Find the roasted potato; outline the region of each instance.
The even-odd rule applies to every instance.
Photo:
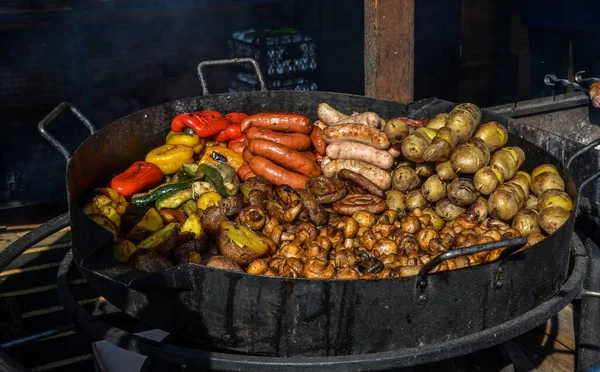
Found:
[[[392,174],[392,188],[399,191],[403,192],[407,192],[415,189],[419,187],[421,183],[420,179],[415,170],[410,165],[410,163],[400,163],[397,167]]]
[[[467,178],[461,178],[456,179],[452,181],[448,187],[447,192],[447,197],[452,204],[462,207],[470,206],[476,200],[479,195],[472,180]]]
[[[455,220],[458,216],[466,211],[466,208],[455,205],[451,203],[449,199],[444,198],[436,203],[435,207],[435,211],[437,215],[447,222]]]
[[[258,234],[251,230],[243,226],[238,225],[233,222],[227,221],[221,223],[220,234],[219,232],[218,243],[219,251],[223,256],[232,260],[239,265],[244,266],[257,259],[265,255],[268,251],[268,246]]]
[[[446,196],[446,184],[436,175],[432,175],[422,184],[421,189],[421,193],[426,200],[433,203],[438,201]]]
[[[563,208],[558,206],[550,206],[539,212],[537,219],[539,225],[547,234],[551,234],[557,230],[570,218],[571,212],[570,212]]]
[[[113,251],[113,255],[120,261],[124,263],[128,262],[130,256],[135,252],[137,248],[136,248],[135,244],[128,240],[122,240],[114,245]]]
[[[113,224],[115,223],[103,214],[89,214],[88,216],[96,223],[113,234],[115,242],[116,240],[117,242],[120,236],[120,231],[117,225]]]
[[[452,153],[450,160],[452,167],[456,173],[472,174],[481,168],[487,165],[490,161],[490,153],[484,141],[478,138],[472,138],[460,145],[458,145]]]
[[[445,126],[453,130],[457,136],[458,143],[462,143],[468,140],[472,136],[480,122],[481,118],[481,110],[475,105],[471,103],[464,103],[456,106],[454,108],[450,113]]]
[[[482,123],[477,129],[474,136],[483,140],[486,144],[490,152],[492,153],[498,150],[506,145],[508,138],[508,133],[505,126],[499,123],[492,121],[493,122]]]
[[[409,135],[409,126],[405,122],[400,119],[395,118],[388,120],[384,128],[384,132],[392,147],[398,150],[401,150],[402,141]]]
[[[401,148],[402,153],[406,159],[419,163],[424,162],[424,154],[425,150],[431,143],[436,134],[436,132],[430,129],[423,127],[421,127],[415,130],[402,141]]]

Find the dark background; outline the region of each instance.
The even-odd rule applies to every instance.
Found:
[[[196,74],[196,67],[199,61],[228,58],[228,41],[235,30],[294,27],[304,35],[309,35],[317,45],[318,61],[317,70],[312,77],[320,90],[364,94],[364,13],[362,0],[248,0],[244,1],[94,0],[0,0],[0,107],[3,113],[0,126],[4,135],[0,165],[0,209],[62,201],[65,197],[64,177],[65,159],[37,133],[37,123],[59,103],[66,100],[72,102],[99,127],[130,113],[153,105],[202,94]],[[453,101],[467,101],[487,106],[530,98],[529,50],[527,29],[522,22],[520,2],[501,0],[486,1],[466,0],[420,0],[415,2],[415,99],[435,96]],[[66,112],[51,126],[50,131],[73,151],[88,132]],[[210,92],[226,92],[233,73],[225,68],[214,68],[208,71]]]

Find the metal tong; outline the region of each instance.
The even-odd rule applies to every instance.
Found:
[[[589,94],[589,88],[583,86],[576,82],[572,82],[566,79],[561,79],[557,78],[555,74],[547,74],[544,78],[544,83],[549,86],[555,86],[557,83],[565,87],[569,86],[574,88],[576,90],[585,92]],[[581,78],[581,74],[575,76],[577,81],[577,77]]]

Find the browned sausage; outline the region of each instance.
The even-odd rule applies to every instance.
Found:
[[[294,188],[305,188],[308,177],[292,171],[287,170],[264,157],[258,155],[253,157],[249,163],[250,168],[255,174],[264,178],[273,184],[278,186],[281,185],[286,184]]]
[[[378,187],[383,190],[387,190],[390,188],[392,180],[389,172],[364,161],[356,160],[333,160],[322,166],[323,175],[330,177],[335,177],[340,169],[347,169],[362,175],[371,181]]]
[[[335,142],[326,147],[326,155],[332,159],[349,159],[362,160],[374,165],[383,169],[388,169],[392,167],[394,160],[393,156],[388,151],[377,149],[371,146],[360,143],[350,142]]]
[[[272,141],[262,140],[252,140],[246,149],[256,156],[262,156],[287,169],[309,177],[321,174],[320,168],[316,164],[315,160],[304,154]]]
[[[339,125],[329,126],[323,130],[323,139],[329,144],[335,142],[349,141],[362,143],[383,150],[388,148],[390,144],[384,132],[377,130],[379,129],[357,124],[345,124]]]
[[[243,151],[242,154],[243,160],[247,162],[251,161],[250,160],[253,156],[253,154],[249,151],[248,146],[246,146]]]
[[[276,132],[291,133],[298,133],[309,134],[312,129],[312,125],[308,117],[300,114],[284,113],[276,113],[260,113],[249,116],[241,122],[241,131],[244,133],[251,127],[263,128],[272,130]]]
[[[311,144],[311,140],[308,135],[299,133],[281,133],[270,130],[269,129],[253,127],[251,126],[246,132],[246,137],[248,140],[261,139],[273,141],[288,147],[294,150],[303,151],[308,150]]]
[[[320,127],[315,125],[310,135],[311,142],[315,149],[317,153],[321,154],[322,155],[324,154],[327,146],[327,144],[323,138],[323,131]]]
[[[256,176],[252,170],[251,170],[249,165],[247,163],[245,164],[244,164],[238,169],[237,173],[240,179],[243,181],[247,180],[249,178]]]

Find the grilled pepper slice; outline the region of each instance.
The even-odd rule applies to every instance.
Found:
[[[193,161],[194,150],[190,147],[182,145],[164,144],[166,145],[161,146],[150,151],[146,156],[146,161],[154,164],[160,168],[165,175],[172,175],[179,171],[184,163],[188,163]]]
[[[190,187],[195,180],[191,180],[185,182],[164,184],[145,193],[141,193],[133,195],[131,199],[132,204],[139,205],[144,205],[152,202],[166,195],[175,191],[182,190]]]
[[[172,121],[171,126],[172,131],[177,132],[181,132],[186,127],[192,128],[197,135],[202,138],[213,136],[221,132],[229,126],[230,122],[217,111],[199,111],[190,113],[182,114],[177,115]]]
[[[155,185],[163,179],[163,172],[159,167],[151,162],[143,161],[137,161],[130,166],[127,170],[113,178],[110,183],[110,188],[115,190],[123,196],[128,197]]]
[[[231,140],[236,139],[242,136],[240,124],[230,124],[227,128],[222,131],[216,136],[215,135],[215,140],[219,142],[225,142]]]
[[[242,120],[249,116],[247,115],[249,114],[238,112],[232,112],[225,115],[226,120],[227,119],[231,122],[235,124],[241,124]]]
[[[236,171],[242,166],[243,162],[242,155],[230,149],[219,146],[214,146],[209,148],[208,148],[202,158],[200,159],[199,164],[217,164],[222,163],[226,164],[230,166]]]
[[[189,134],[182,132],[178,132],[170,131],[166,137],[166,144],[181,145],[192,147],[192,148],[200,144],[200,139],[195,133]]]

